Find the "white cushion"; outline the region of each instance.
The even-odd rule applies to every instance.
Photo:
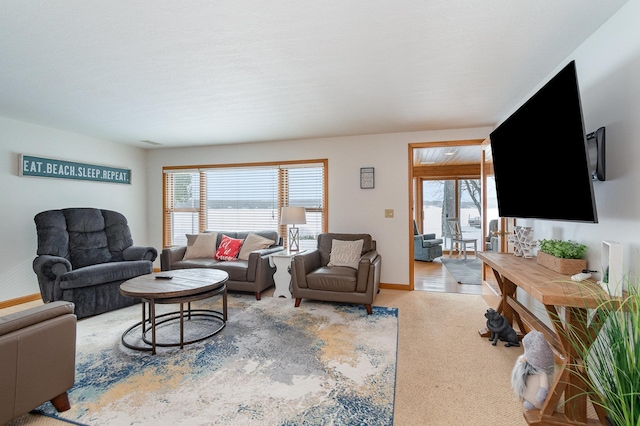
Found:
[[[216,231],[211,233],[203,233],[195,235],[187,235],[188,244],[186,250],[183,260],[202,258],[214,258],[216,251],[216,243],[218,234]],[[192,240],[193,244],[189,245]]]
[[[249,233],[246,238],[242,246],[239,254],[238,259],[245,260],[249,260],[249,255],[252,251],[257,250],[265,249],[271,246],[275,241],[269,239],[258,235],[254,233]]]
[[[333,239],[332,242],[332,246],[330,254],[330,260],[327,266],[344,266],[358,269],[358,266],[364,241],[363,239],[352,241],[346,241]]]

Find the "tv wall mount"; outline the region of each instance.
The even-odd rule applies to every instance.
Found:
[[[589,168],[593,180],[606,181],[605,164],[605,127],[600,127],[599,129],[586,135],[587,145],[587,149],[589,160]]]

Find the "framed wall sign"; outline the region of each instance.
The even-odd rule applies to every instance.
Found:
[[[360,189],[371,189],[375,187],[374,171],[374,167],[364,167],[360,169]]]
[[[19,154],[19,165],[18,172],[19,176],[30,176],[50,178],[56,178],[105,182],[123,184],[131,184],[131,170],[122,168],[74,162],[56,159],[46,158]]]

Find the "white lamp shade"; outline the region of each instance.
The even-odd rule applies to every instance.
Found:
[[[284,225],[293,224],[306,224],[306,215],[304,207],[282,207],[280,224]]]

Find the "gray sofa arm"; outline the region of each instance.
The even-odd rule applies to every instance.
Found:
[[[161,266],[161,271],[167,271],[171,270],[171,265],[174,263],[183,259],[186,252],[186,246],[177,246],[163,249],[160,256]]]
[[[364,292],[367,288],[367,284],[369,279],[369,274],[371,266],[379,256],[377,250],[371,250],[361,256],[358,267],[357,282],[356,287],[356,291],[360,292]]]
[[[250,253],[249,258],[249,262],[250,264],[258,261],[258,259],[266,259],[267,261],[270,254],[279,252],[285,249],[281,246],[276,246],[272,247],[266,249],[256,250]]]
[[[122,252],[123,260],[129,261],[142,260],[148,260],[153,262],[157,256],[157,251],[154,247],[138,246],[131,246],[126,248]]]
[[[309,288],[306,279],[307,274],[321,266],[321,260],[319,251],[316,249],[311,251],[301,253],[292,258],[292,268],[291,272],[293,285],[296,285],[300,288]]]
[[[436,234],[434,233],[429,233],[431,234],[426,234],[414,235],[414,242],[421,241],[425,241],[436,240]]]
[[[32,308],[10,314],[0,318],[0,336],[6,335],[12,332],[26,328],[32,325],[40,323],[60,316],[74,313],[75,306],[72,302],[62,301],[56,301]]]
[[[59,300],[62,296],[62,291],[59,284],[62,276],[73,269],[71,264],[66,258],[50,255],[40,255],[35,258],[33,262],[33,269],[37,276],[42,298],[45,303],[55,300]]]
[[[56,280],[65,273],[72,270],[72,265],[68,260],[62,257],[47,255],[42,255],[35,258],[33,262],[33,270],[38,276],[51,280]]]
[[[247,264],[247,280],[251,282],[256,282],[262,284],[268,281],[272,280],[273,272],[273,268],[270,267],[269,262],[269,254],[281,251],[285,248],[281,246],[266,248],[250,252]]]
[[[425,234],[423,235],[414,235],[414,247],[422,247],[427,248],[443,244],[443,240],[436,238],[435,234]]]

